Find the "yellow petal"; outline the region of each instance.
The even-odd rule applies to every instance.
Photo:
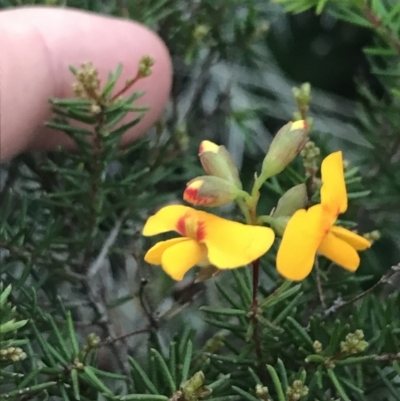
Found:
[[[354,272],[358,268],[360,261],[359,255],[355,249],[349,244],[332,233],[328,233],[328,235],[324,239],[318,249],[318,252],[338,265],[352,272]]]
[[[162,263],[161,263],[163,270],[175,280],[180,281],[189,270],[197,264],[203,261],[207,258],[207,251],[205,246],[191,239],[187,239],[177,243],[166,249],[162,256]]]
[[[208,258],[211,263],[220,269],[230,269],[244,266],[265,254],[272,245],[275,235],[272,229],[265,227],[247,225],[221,218],[211,214],[198,211],[198,217],[204,226],[205,235],[202,241],[207,247],[208,253]]]
[[[344,178],[343,165],[342,152],[338,151],[327,156],[323,161],[321,167],[321,175],[323,184],[321,188],[321,203],[337,216],[347,210],[347,192]]]
[[[148,263],[157,265],[161,265],[162,256],[166,249],[167,249],[177,243],[188,240],[188,238],[184,237],[180,237],[168,240],[159,242],[149,249],[144,258],[144,260]]]
[[[201,142],[199,149],[199,153],[200,155],[205,152],[207,152],[218,153],[219,149],[219,145],[207,140],[205,140]]]
[[[332,226],[330,230],[336,237],[338,237],[343,240],[349,244],[356,250],[364,250],[370,247],[372,243],[365,238],[345,228],[337,226]]]
[[[177,231],[177,225],[180,218],[185,215],[185,213],[192,211],[193,209],[189,207],[181,205],[169,205],[161,209],[155,214],[148,219],[143,229],[143,236],[151,236],[163,233],[170,231]]]
[[[290,280],[299,281],[307,277],[311,272],[314,262],[316,252],[325,234],[323,209],[321,205],[315,205],[307,210],[301,209],[295,212],[286,227],[277,255],[277,271],[284,277]]]

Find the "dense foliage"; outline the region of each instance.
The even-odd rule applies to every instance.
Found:
[[[176,74],[170,104],[166,113],[148,135],[121,150],[117,145],[124,132],[136,123],[147,109],[134,105],[141,93],[128,97],[114,89],[123,66],[116,67],[105,84],[98,83],[95,66],[89,64],[71,67],[77,98],[50,100],[55,116],[48,124],[72,137],[80,151],[72,154],[61,150],[47,154],[24,154],[0,166],[0,400],[154,400],[189,401],[204,400],[334,401],[400,400],[400,359],[399,224],[398,201],[400,194],[399,144],[400,2],[388,0],[308,0],[247,1],[230,0],[45,1],[47,5],[70,6],[142,21],[161,34],[172,54]],[[356,274],[347,273],[320,257],[318,269],[300,283],[285,281],[275,272],[276,245],[261,261],[258,309],[254,311],[254,279],[250,268],[227,271],[206,281],[194,282],[192,274],[175,284],[159,268],[146,264],[142,258],[153,241],[140,235],[145,219],[163,204],[181,202],[186,182],[202,174],[197,157],[199,141],[206,139],[225,144],[241,171],[242,180],[249,191],[275,131],[292,118],[306,118],[312,128],[310,136],[323,156],[340,148],[349,160],[345,172],[350,208],[341,223],[377,241],[362,256],[362,265]],[[355,103],[302,84],[293,85],[278,68],[267,45],[269,23],[287,17],[281,6],[289,13],[316,12],[371,31],[371,43],[363,49],[375,84],[356,76],[359,95]],[[267,216],[287,189],[311,178],[304,171],[304,155],[262,186],[259,213]],[[143,55],[135,82],[150,75],[153,60]],[[220,215],[241,221],[240,210],[229,206],[218,209]],[[30,3],[0,0],[1,8]],[[128,123],[119,124],[128,115]]]

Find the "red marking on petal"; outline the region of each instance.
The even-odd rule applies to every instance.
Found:
[[[198,222],[197,225],[196,236],[196,240],[200,242],[201,241],[205,238],[206,234],[205,230],[205,226],[203,222]]]
[[[196,215],[188,212],[179,219],[176,226],[176,229],[179,234],[185,237],[188,237],[200,242],[204,239],[206,235],[204,222],[199,222]]]
[[[183,215],[185,216],[180,217],[177,223],[177,224],[176,228],[179,234],[183,236],[187,236],[186,231],[186,225],[185,221],[188,214]]]
[[[199,148],[199,155],[201,155],[204,151],[204,144],[205,143],[201,142]]]
[[[214,197],[209,197],[201,196],[203,197],[198,196],[199,190],[198,188],[195,188],[188,186],[184,192],[183,197],[184,200],[193,204],[198,205],[207,205],[213,203],[215,199]]]
[[[192,203],[194,203],[197,201],[198,197],[198,188],[194,188],[189,186],[189,187],[186,188],[183,195],[183,199]]]

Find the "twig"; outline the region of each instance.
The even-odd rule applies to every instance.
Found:
[[[257,259],[252,262],[253,272],[253,291],[252,302],[250,310],[251,314],[250,314],[253,326],[253,339],[255,346],[256,355],[257,359],[258,371],[260,377],[263,377],[263,365],[262,350],[259,329],[258,315],[259,311],[258,296],[259,274],[259,268],[260,261],[261,260]]]
[[[333,305],[324,312],[323,317],[326,318],[337,312],[339,310],[345,307],[353,304],[375,290],[380,285],[388,282],[392,276],[400,271],[400,262],[399,264],[392,266],[390,270],[383,276],[382,275],[381,279],[368,289],[355,297],[348,301],[337,300]]]
[[[8,170],[7,177],[2,190],[0,192],[0,206],[2,205],[6,198],[9,191],[13,185],[14,183],[18,178],[19,166],[19,160],[17,159],[10,163]]]
[[[132,332],[119,336],[115,338],[109,337],[107,338],[98,345],[98,348],[102,348],[101,347],[113,344],[116,342],[121,341],[133,336],[141,334],[148,333],[152,330],[148,327],[143,329]]]
[[[152,313],[148,308],[145,301],[144,296],[144,289],[147,284],[148,284],[148,280],[142,277],[139,292],[139,299],[142,309],[146,316],[152,328],[158,328],[158,323],[154,317]]]
[[[318,294],[323,309],[326,309],[327,306],[326,305],[325,298],[322,285],[321,274],[319,266],[319,261],[318,256],[315,260],[315,266],[316,278]]]
[[[96,259],[91,264],[88,269],[87,276],[89,279],[95,276],[100,269],[104,262],[108,254],[110,249],[115,242],[120,230],[125,217],[128,213],[126,210],[119,219],[118,219],[103,245],[102,249]]]
[[[389,43],[396,52],[400,57],[400,40],[395,35],[382,21],[379,16],[375,14],[370,5],[366,3],[363,8],[364,15],[369,22],[374,26],[376,30],[382,34],[387,39]]]
[[[119,338],[115,333],[113,326],[109,321],[107,311],[103,301],[100,297],[98,290],[94,291],[93,286],[91,283],[85,280],[82,284],[88,296],[90,305],[97,317],[97,323],[103,330],[106,334],[107,338]],[[127,377],[129,377],[129,368],[126,361],[126,353],[122,347],[117,347],[114,342],[110,342],[110,346],[112,349],[114,354],[117,358],[118,363],[121,369],[123,370]]]

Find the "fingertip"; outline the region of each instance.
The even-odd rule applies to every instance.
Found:
[[[123,66],[123,72],[115,90],[121,89],[127,79],[135,76],[141,56],[148,55],[155,59],[152,75],[139,81],[128,94],[138,90],[146,92],[137,104],[150,106],[150,110],[139,123],[122,138],[124,143],[133,140],[146,132],[149,128],[160,116],[169,95],[172,79],[172,68],[168,50],[160,38],[153,32],[144,26],[135,22],[96,15],[85,12],[55,8],[29,7],[0,13],[0,35],[0,44],[6,55],[1,61],[0,93],[1,97],[0,109],[2,116],[0,158],[8,158],[23,150],[51,150],[58,146],[72,147],[72,141],[64,134],[44,127],[44,122],[52,117],[48,101],[50,97],[73,97],[72,86],[74,78],[69,69],[70,64],[76,67],[90,60],[98,70],[104,83],[110,71],[114,70],[120,62]]]

